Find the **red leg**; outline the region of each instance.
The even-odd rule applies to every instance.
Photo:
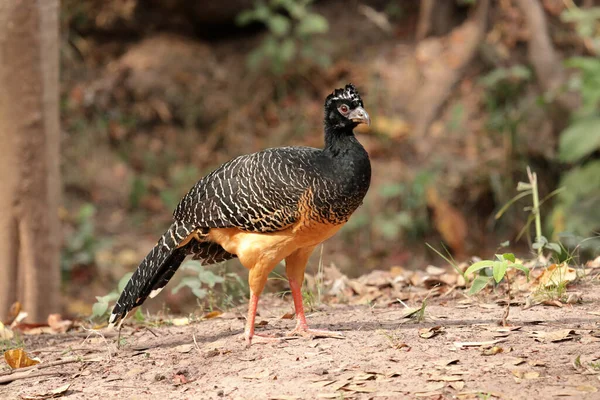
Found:
[[[251,290],[251,295],[249,304],[248,315],[244,333],[244,335],[248,348],[253,343],[268,343],[277,342],[282,339],[274,337],[267,335],[254,334],[255,326],[255,321],[257,310],[259,296],[255,294]]]
[[[289,334],[309,337],[325,337],[344,338],[343,334],[340,332],[324,330],[310,329],[309,330],[303,306],[303,300],[301,290],[301,286],[294,278],[290,277],[289,282],[294,303],[297,322],[295,329]]]

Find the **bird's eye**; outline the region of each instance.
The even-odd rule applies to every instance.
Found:
[[[348,106],[344,104],[339,107],[339,111],[343,114],[346,114],[349,110]]]

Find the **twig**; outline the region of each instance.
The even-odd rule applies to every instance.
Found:
[[[14,373],[10,375],[6,376],[0,376],[0,384],[10,383],[11,382],[22,379],[39,377],[42,376],[46,376],[61,375],[65,372],[57,371],[52,372],[42,372],[34,373],[22,372]]]
[[[195,336],[195,332],[192,333],[194,343],[197,350],[200,355],[202,355],[201,351],[198,344]]]
[[[89,362],[98,361],[98,358],[88,358],[76,357],[72,357],[61,360],[52,361],[50,362],[37,364],[33,366],[22,368],[16,369],[8,372],[0,373],[0,377],[3,376],[8,376],[23,372],[34,370],[38,370],[52,367],[71,363],[80,362]]]

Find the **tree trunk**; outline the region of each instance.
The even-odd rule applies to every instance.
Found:
[[[0,236],[0,319],[5,319],[12,303],[18,300],[33,322],[44,322],[50,312],[59,312],[59,287],[60,283],[58,206],[60,193],[59,156],[59,144],[60,138],[58,100],[58,47],[59,5],[58,0],[1,0],[0,5]]]

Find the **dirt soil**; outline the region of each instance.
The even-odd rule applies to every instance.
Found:
[[[244,322],[244,309],[223,314],[219,317],[182,326],[142,327],[124,327],[122,334],[125,344],[117,351],[115,332],[103,330],[98,333],[79,332],[60,335],[25,336],[25,348],[46,364],[59,360],[71,360],[75,357],[78,361],[32,371],[49,375],[16,380],[0,386],[0,399],[47,398],[53,389],[70,384],[62,397],[70,399],[169,399],[315,399],[430,398],[434,399],[469,398],[541,399],[552,398],[600,399],[600,299],[598,281],[578,285],[576,290],[585,293],[582,303],[560,307],[538,306],[526,309],[516,306],[512,308],[509,320],[513,325],[507,329],[497,325],[504,309],[501,305],[480,303],[455,292],[448,296],[431,300],[426,309],[426,321],[420,322],[406,317],[406,308],[400,304],[369,306],[331,305],[311,314],[309,320],[313,327],[342,331],[345,338],[287,339],[278,343],[254,344],[248,349],[241,338]],[[289,301],[267,295],[261,303],[260,331],[283,333],[293,328],[294,320],[282,318],[290,309]],[[6,369],[0,373],[0,382],[9,373]],[[463,342],[491,342],[482,345]]]

